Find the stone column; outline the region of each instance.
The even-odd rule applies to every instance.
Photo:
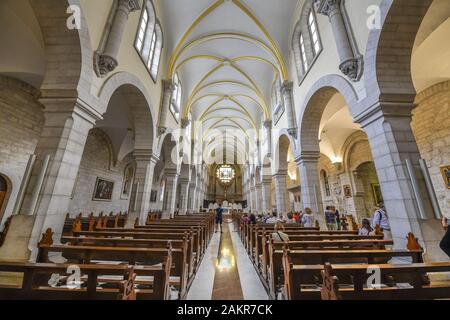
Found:
[[[167,127],[166,128],[166,123],[167,115],[170,109],[172,94],[174,90],[174,84],[172,80],[163,80],[162,83],[162,88],[163,92],[159,114],[158,129],[158,133],[159,135],[163,135],[166,131]]]
[[[261,185],[262,189],[262,209],[264,213],[270,212],[271,210],[270,202],[271,198],[271,185],[272,181],[270,177],[269,179],[263,179],[263,181]]]
[[[286,215],[289,210],[289,200],[287,188],[287,170],[281,170],[276,174],[274,176],[275,188],[276,198],[277,212],[279,216],[286,216]]]
[[[438,244],[438,239],[433,239],[438,232],[432,232],[427,235],[422,232],[420,224],[421,217],[405,161],[410,160],[420,188],[419,193],[423,199],[424,219],[433,219],[433,212],[419,163],[420,155],[411,127],[411,112],[414,107],[412,103],[379,102],[368,108],[354,120],[361,124],[368,136],[382,192],[390,223],[396,248],[405,248],[407,234],[412,231],[416,237],[425,241],[435,242],[434,246]]]
[[[328,16],[330,21],[341,63],[339,67],[342,72],[353,81],[357,81],[360,79],[362,72],[362,60],[361,56],[357,54],[356,50],[353,48],[351,40],[352,35],[347,31],[347,29],[344,18],[344,13],[341,4],[341,0],[316,0],[317,12],[324,15]]]
[[[195,213],[195,181],[191,183],[190,182],[189,189],[189,204],[190,202],[189,211],[191,213]]]
[[[257,200],[256,207],[256,211],[257,213],[261,213],[263,209],[263,200],[262,189],[262,185],[261,183],[257,183],[255,188]]]
[[[188,211],[188,203],[189,193],[190,187],[189,189],[190,183],[189,179],[182,179],[180,180],[181,190],[180,201],[181,205],[180,210],[180,215],[186,215]]]
[[[137,211],[136,213],[139,218],[140,224],[143,225],[145,224],[150,207],[150,201],[154,170],[156,164],[159,159],[153,156],[152,150],[135,150],[134,153],[136,164],[135,181],[139,187],[136,194],[136,205]],[[133,224],[136,218],[130,217],[129,222]]]
[[[309,208],[315,213],[322,215],[323,211],[320,188],[320,180],[318,172],[318,162],[320,155],[318,152],[309,152],[303,151],[300,156],[296,161],[297,165],[299,168],[301,179],[301,189],[303,208]]]
[[[167,205],[163,213],[163,218],[165,219],[169,219],[174,217],[174,214],[176,210],[176,196],[178,180],[179,174],[176,169],[165,169],[166,185],[167,190],[166,193],[167,197],[166,201]]]
[[[54,233],[53,239],[57,244],[60,240],[66,214],[70,204],[72,194],[88,134],[97,120],[101,119],[101,115],[78,99],[51,99],[40,99],[40,101],[45,107],[45,121],[41,136],[35,151],[37,157],[27,189],[20,214],[32,216],[35,221],[29,237],[28,247],[32,252],[30,260],[35,260],[37,252],[37,244],[44,232],[50,227]],[[44,180],[39,179],[45,159],[49,157],[48,170],[43,172],[45,176]]]
[[[297,137],[297,129],[295,117],[293,94],[293,82],[286,82],[282,85],[281,92],[285,107],[286,114],[288,125],[288,131],[291,136],[296,137]]]
[[[103,49],[96,52],[95,55],[95,59],[94,63],[96,72],[99,77],[104,77],[115,69],[118,65],[117,58],[121,43],[128,19],[130,13],[134,11],[140,10],[139,0],[119,0],[112,23],[109,27],[110,27],[106,42]]]
[[[267,152],[267,156],[270,157],[271,157],[272,153],[272,121],[266,121],[265,120],[264,125],[266,131],[267,139],[267,146],[268,144]],[[264,166],[264,163],[263,164]]]
[[[299,168],[301,179],[301,192],[303,209],[310,208],[316,215],[316,219],[319,223],[321,229],[326,230],[326,224],[323,207],[321,190],[320,189],[320,179],[318,169],[318,161],[320,156],[320,152],[312,152],[302,151],[300,157],[296,161],[297,165]]]

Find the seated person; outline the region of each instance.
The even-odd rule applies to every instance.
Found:
[[[363,236],[368,236],[372,234],[373,230],[373,228],[372,228],[369,220],[367,219],[363,219],[362,222],[360,229],[359,227],[358,235]]]
[[[291,224],[296,223],[294,219],[293,220],[293,215],[292,213],[288,213],[287,216],[287,218],[286,223]]]
[[[277,216],[277,214],[275,211],[272,215],[272,217],[269,217],[266,221],[267,224],[274,224],[278,222],[279,220]]]
[[[275,224],[274,231],[272,234],[272,238],[274,241],[281,242],[285,242],[289,241],[289,236],[285,233],[283,232],[285,229],[283,224],[279,221]]]

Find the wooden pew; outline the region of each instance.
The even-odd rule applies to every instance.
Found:
[[[281,283],[284,283],[284,289],[288,298],[298,298],[300,285],[316,285],[320,282],[321,276],[321,269],[310,268],[311,265],[318,265],[322,266],[327,263],[340,264],[347,264],[351,263],[368,265],[381,264],[387,264],[390,259],[400,257],[407,258],[411,258],[412,263],[423,263],[422,250],[324,250],[289,250],[286,246],[283,251],[283,259],[282,263],[283,273],[280,266],[276,265],[272,266],[271,273],[271,295],[276,294]],[[283,280],[280,279],[282,274]]]
[[[166,240],[166,242],[172,240],[179,240],[188,239],[188,250],[187,248],[188,255],[192,256],[194,270],[197,269],[201,259],[201,255],[199,239],[198,234],[194,234],[186,231],[182,232],[163,231],[159,230],[152,232],[145,232],[141,231],[135,232],[133,228],[132,231],[103,231],[88,232],[84,231],[80,232],[74,234],[75,237],[84,237],[107,238],[137,239],[145,239],[149,240],[156,239]]]
[[[1,262],[0,271],[4,274],[10,273],[17,277],[19,273],[22,280],[20,285],[0,285],[0,300],[111,300],[116,299],[127,300],[142,299],[167,300],[169,296],[169,286],[167,270],[163,267],[154,267],[119,265],[104,265],[94,264],[76,265],[80,272],[82,285],[77,288],[67,288],[67,270],[73,270],[74,265],[63,264],[39,263],[35,264],[27,263],[15,263]],[[136,275],[153,276],[152,286],[148,289],[136,289]],[[111,286],[107,277],[122,276],[122,280],[115,280]],[[57,274],[59,279],[54,279]],[[105,283],[110,285],[105,288]]]
[[[392,281],[384,285],[367,287],[368,278],[372,276],[373,272],[368,272],[367,265],[332,265],[328,263],[321,270],[323,281],[320,297],[324,300],[413,300],[436,299],[450,299],[450,284],[433,284],[428,280],[427,273],[444,272],[450,272],[450,262],[442,262],[438,263],[416,263],[404,265],[382,264],[375,266],[380,273],[380,279],[396,279],[401,278],[403,282],[392,283]],[[342,286],[339,280],[351,277],[353,278],[351,286]],[[294,289],[290,297],[292,299],[298,299],[302,296],[299,290]],[[406,283],[410,285],[409,287],[400,286],[396,283]],[[295,282],[297,276],[293,275]]]
[[[189,244],[189,239],[186,233],[182,239],[175,239],[169,236],[164,239],[144,239],[101,237],[76,237],[70,236],[61,238],[61,243],[66,243],[72,245],[98,246],[115,247],[132,247],[155,248],[166,248],[169,240],[173,249],[181,249],[186,256],[186,260],[188,265],[188,276],[190,277],[194,275],[195,268],[194,259],[192,248]]]
[[[160,264],[165,262],[168,255],[171,256],[172,267],[170,276],[180,278],[177,282],[180,298],[185,296],[187,288],[188,269],[185,252],[181,249],[173,249],[169,240],[167,248],[151,248],[129,247],[86,246],[60,245],[55,245],[52,238],[53,232],[49,228],[44,234],[38,246],[38,252],[37,263],[48,263],[50,259],[50,254],[61,254],[66,259],[68,263],[81,264],[90,264],[94,261],[103,262],[118,262],[133,265],[137,264],[141,265],[152,266]]]

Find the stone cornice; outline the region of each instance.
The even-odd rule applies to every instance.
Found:
[[[412,117],[412,111],[416,105],[410,102],[392,102],[380,101],[367,108],[362,112],[354,117],[354,121],[364,127],[377,120],[383,117]]]

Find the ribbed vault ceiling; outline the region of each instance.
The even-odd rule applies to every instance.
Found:
[[[210,137],[217,136],[218,131],[232,132],[241,139],[247,135],[243,132],[252,129],[260,130],[263,122],[271,119],[270,94],[272,85],[277,73],[283,81],[288,79],[286,63],[289,51],[289,38],[287,34],[290,27],[292,15],[297,4],[298,0],[282,0],[283,5],[274,5],[274,0],[166,0],[161,2],[164,20],[171,23],[165,27],[166,48],[169,54],[167,78],[172,78],[175,73],[179,74],[183,88],[182,105],[182,118],[187,119],[191,113],[193,121],[201,121],[202,130],[205,136]],[[240,149],[246,144],[239,143],[226,147]],[[257,141],[248,141],[247,145],[253,145]]]

